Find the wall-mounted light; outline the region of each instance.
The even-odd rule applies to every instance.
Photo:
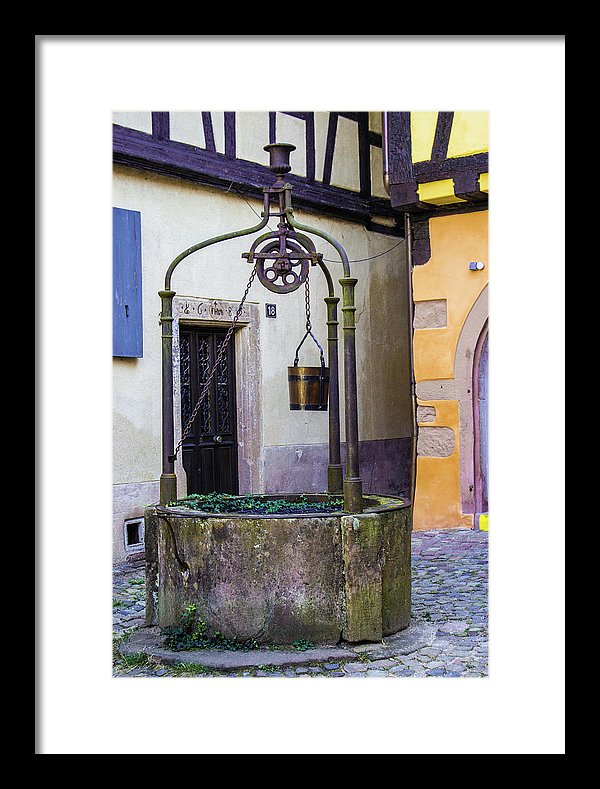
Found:
[[[473,271],[477,270],[481,270],[484,269],[485,265],[483,262],[470,262],[469,265],[469,269]]]

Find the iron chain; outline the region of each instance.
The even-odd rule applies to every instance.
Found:
[[[179,450],[184,441],[190,433],[198,412],[202,403],[205,398],[213,378],[220,362],[227,350],[229,342],[242,312],[243,307],[257,272],[257,264],[255,264],[251,274],[241,301],[223,342],[218,352],[213,365],[209,373],[208,377],[204,383],[197,402],[191,415],[185,426],[181,437],[174,451],[173,458],[177,456]]]
[[[306,320],[306,330],[311,332],[310,307],[310,299],[309,278],[308,273],[305,283],[305,298]]]

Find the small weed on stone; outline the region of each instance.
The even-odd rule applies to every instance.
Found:
[[[211,673],[211,669],[201,664],[180,662],[171,667],[175,676],[204,675]]]
[[[146,667],[151,665],[147,653],[133,653],[120,656],[120,667],[128,669],[140,667]]]
[[[314,643],[308,640],[304,639],[296,639],[291,645],[298,651],[306,651],[315,647]]]
[[[230,638],[211,628],[203,621],[197,617],[197,605],[190,604],[185,607],[181,615],[179,625],[172,627],[165,628],[161,631],[164,638],[164,646],[175,651],[183,651],[191,649],[217,649],[237,651],[251,650],[260,647],[256,639],[242,639]]]

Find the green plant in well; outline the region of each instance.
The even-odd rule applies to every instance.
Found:
[[[256,639],[238,639],[225,636],[218,631],[210,627],[197,616],[197,606],[193,604],[188,604],[181,613],[179,624],[173,627],[163,628],[161,632],[164,637],[163,645],[175,651],[181,651],[193,649],[218,649],[235,651],[250,650],[260,647]]]
[[[299,514],[321,513],[339,511],[343,505],[343,497],[328,495],[324,500],[318,501],[309,500],[306,495],[299,496],[296,501],[291,501],[286,498],[269,499],[261,496],[248,495],[244,496],[213,492],[208,494],[191,494],[183,498],[170,503],[168,506],[183,507],[198,511],[217,514],[223,514],[230,513],[252,515]]]

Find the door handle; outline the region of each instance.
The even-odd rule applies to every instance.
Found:
[[[220,435],[217,435],[213,436],[213,441],[216,443],[220,443],[222,442],[222,438]]]

